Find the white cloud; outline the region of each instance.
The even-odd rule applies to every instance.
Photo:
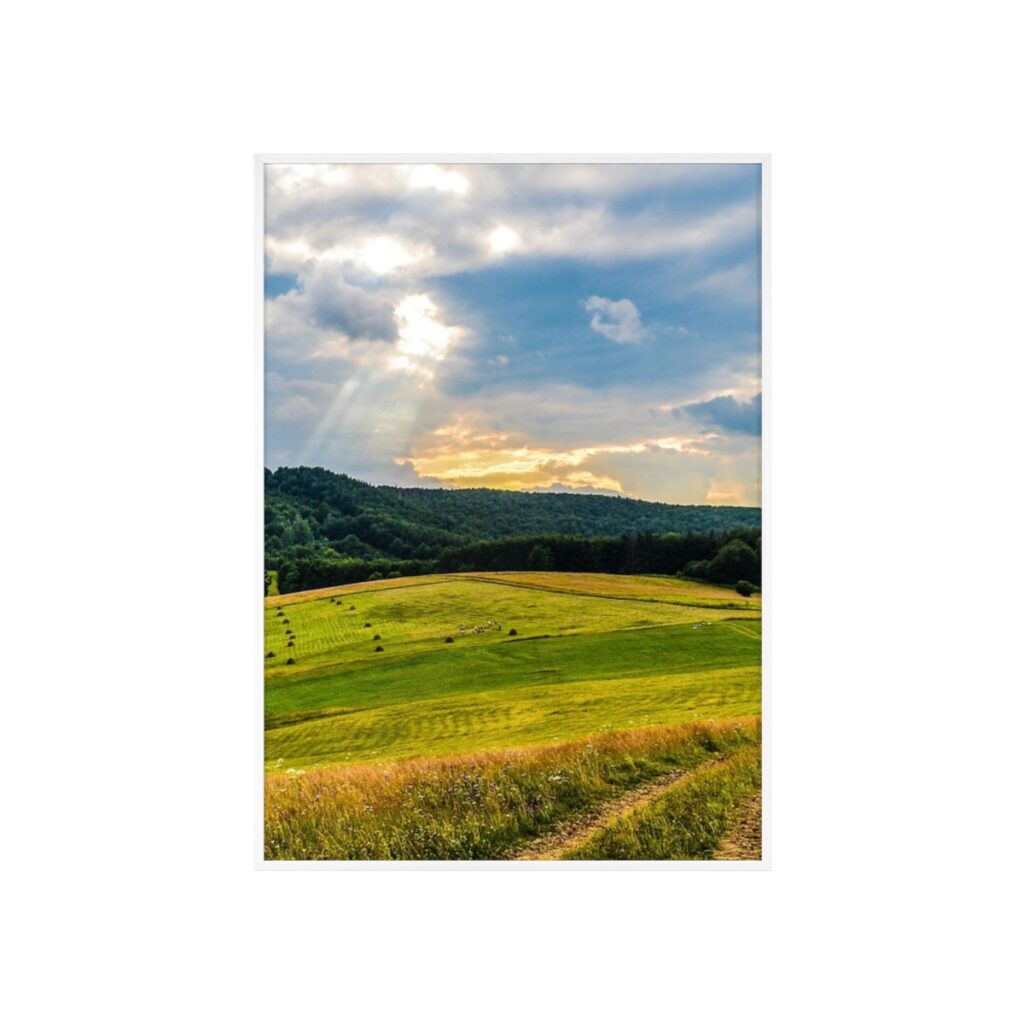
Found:
[[[339,265],[327,262],[311,261],[303,267],[301,278],[303,289],[301,295],[289,294],[280,298],[277,304],[291,306],[311,324],[333,331],[340,332],[353,339],[361,338],[389,340],[396,336],[391,303],[379,294],[372,294],[346,281]]]
[[[431,188],[438,191],[461,195],[466,193],[469,187],[469,181],[465,174],[455,171],[445,169],[433,164],[413,165],[408,168],[408,183],[413,188]]]
[[[389,237],[374,237],[363,243],[357,254],[357,260],[373,272],[379,274],[386,274],[415,262],[418,257],[403,246],[401,242]]]
[[[510,227],[503,225],[495,229],[489,236],[489,244],[492,252],[498,254],[503,254],[517,247],[520,243],[520,239],[517,233]]]
[[[286,194],[312,186],[336,186],[348,183],[352,177],[348,165],[336,164],[281,164],[267,166],[266,173],[268,183]]]
[[[428,378],[432,376],[431,363],[436,364],[444,359],[450,347],[462,333],[462,328],[444,325],[439,319],[437,307],[426,294],[406,296],[395,308],[394,317],[398,327],[397,355],[392,358],[390,365],[394,369],[416,372]]]
[[[619,344],[632,344],[641,342],[646,334],[639,311],[630,299],[622,299],[617,301],[594,295],[585,301],[585,310],[593,314],[590,323],[592,330]]]
[[[689,211],[668,218],[660,209],[621,210],[612,205],[615,197],[637,187],[691,183],[733,172],[729,168],[694,165],[392,165],[352,164],[348,165],[284,165],[268,168],[267,245],[274,271],[289,272],[304,259],[327,257],[369,264],[360,257],[379,237],[387,237],[391,252],[369,262],[377,272],[420,276],[457,273],[482,267],[513,248],[517,254],[575,258],[601,263],[651,258],[670,253],[706,254],[754,236],[760,223],[757,204],[746,199],[710,206],[699,202]],[[414,199],[410,206],[410,192],[436,193],[437,202]],[[538,205],[535,198],[544,195],[549,201]]]

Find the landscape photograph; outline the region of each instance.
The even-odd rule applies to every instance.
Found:
[[[762,725],[762,162],[303,162],[263,159],[263,428],[264,432],[262,840],[264,862],[636,862],[753,866],[765,864]]]

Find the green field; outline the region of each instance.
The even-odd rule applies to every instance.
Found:
[[[729,722],[760,715],[761,618],[759,597],[746,599],[729,590],[671,578],[545,573],[506,573],[413,577],[265,598],[266,687],[265,692],[265,757],[271,794],[287,790],[273,780],[335,766],[386,765],[401,758],[441,759],[526,748],[539,749],[624,730],[646,730],[692,722]],[[308,832],[303,833],[303,856],[312,856]]]

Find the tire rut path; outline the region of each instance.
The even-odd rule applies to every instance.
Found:
[[[694,769],[678,769],[646,782],[583,814],[558,823],[548,832],[530,841],[526,846],[519,848],[511,859],[518,861],[559,859],[611,825],[627,813],[644,806],[669,789]],[[703,762],[701,767],[721,759],[716,757]]]
[[[762,794],[759,788],[745,797],[739,803],[734,820],[715,852],[713,859],[723,861],[762,860]]]

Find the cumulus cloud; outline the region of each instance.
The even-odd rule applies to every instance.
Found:
[[[398,332],[397,355],[392,357],[391,368],[416,372],[428,378],[433,374],[432,366],[444,360],[450,348],[464,333],[462,328],[445,325],[439,318],[439,311],[429,296],[424,294],[406,296],[395,308],[394,317],[399,326]]]
[[[759,392],[748,401],[743,402],[730,395],[722,395],[705,402],[694,403],[674,408],[673,415],[678,419],[687,413],[699,422],[728,431],[751,435],[760,435],[762,419],[761,412],[761,396]]]
[[[633,302],[628,299],[614,300],[594,295],[587,299],[584,306],[587,312],[593,313],[590,323],[592,330],[619,344],[631,344],[638,343],[644,339],[646,331],[641,322],[641,316]]]
[[[390,273],[397,269],[422,275],[463,272],[485,266],[506,253],[584,259],[602,263],[651,258],[668,253],[700,253],[729,247],[756,236],[759,226],[758,205],[741,190],[731,190],[727,201],[719,201],[713,189],[733,180],[752,181],[749,168],[718,165],[450,165],[347,165],[279,165],[268,168],[266,219],[268,258],[275,272],[290,273],[299,261],[328,254],[339,259],[366,260]],[[620,206],[620,200],[639,190],[671,188],[694,199],[668,214],[661,203],[646,207]]]
[[[352,338],[392,340],[397,335],[392,303],[378,295],[372,295],[363,289],[348,283],[337,266],[313,261],[307,264],[301,277],[302,295],[299,301],[306,311],[309,321],[314,325],[340,331]]]

